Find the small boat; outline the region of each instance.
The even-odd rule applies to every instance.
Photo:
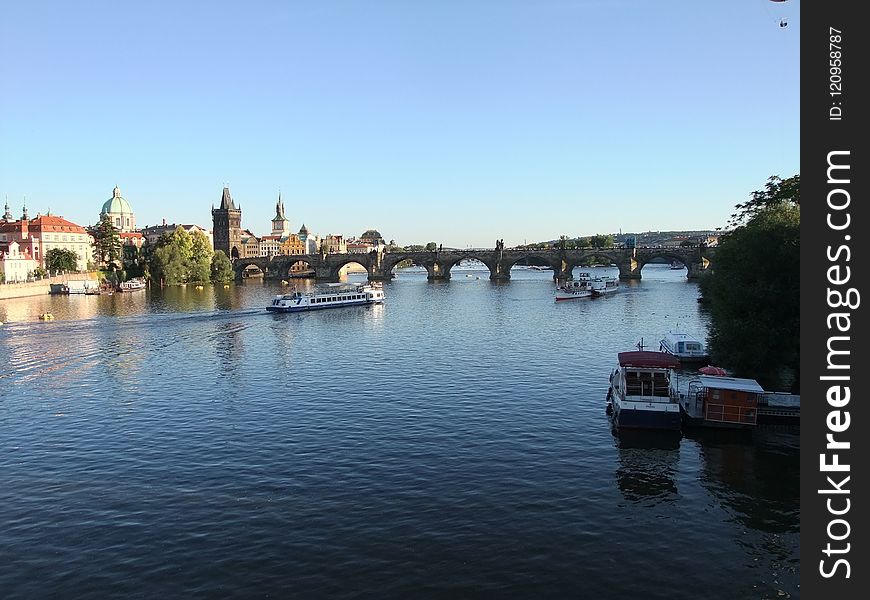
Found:
[[[702,362],[709,360],[709,355],[702,342],[685,333],[674,331],[668,331],[660,342],[660,351],[675,356],[681,363]]]
[[[618,353],[618,367],[610,374],[610,388],[608,392],[609,407],[607,412],[612,412],[612,422],[615,429],[652,429],[678,431],[681,427],[681,417],[680,406],[676,398],[671,395],[671,379],[674,369],[679,368],[679,361],[675,358],[659,352],[643,351],[633,351]]]
[[[555,289],[555,301],[576,299],[592,297],[593,293],[592,280],[588,273],[579,273],[577,280],[567,281]]]
[[[598,277],[593,279],[591,283],[593,297],[599,297],[603,295],[614,293],[619,291],[618,279],[611,277]]]
[[[669,269],[672,270],[681,270],[685,268],[684,265],[683,265],[676,261],[672,261],[670,264]]]
[[[527,267],[531,270],[542,271],[548,270],[552,270],[552,268],[550,267],[534,265]]]
[[[143,278],[134,278],[124,282],[121,282],[118,286],[118,292],[130,292],[135,291],[142,290],[146,288],[146,284]]]
[[[47,313],[47,312],[39,315],[39,320],[47,321],[52,320],[56,319],[55,318],[52,313]]]
[[[292,312],[360,305],[379,304],[384,302],[385,298],[381,284],[377,283],[355,284],[329,284],[330,289],[320,291],[312,293],[303,293],[295,290],[292,294],[276,295],[266,310],[272,312]]]

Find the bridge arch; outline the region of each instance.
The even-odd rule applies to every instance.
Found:
[[[339,280],[341,269],[351,264],[357,264],[364,268],[369,279],[373,279],[373,262],[369,253],[349,253],[351,254],[331,255],[328,256],[328,262],[330,275],[330,279]]]
[[[491,257],[487,257],[481,253],[475,253],[471,252],[460,256],[453,256],[436,262],[440,265],[441,276],[445,278],[450,278],[450,273],[453,268],[464,260],[477,260],[486,266],[490,273],[490,278],[493,279],[497,275],[498,270],[495,264]]]

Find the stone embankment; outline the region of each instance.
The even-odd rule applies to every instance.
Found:
[[[45,295],[49,293],[51,284],[66,283],[71,280],[80,280],[84,279],[95,280],[99,280],[99,271],[90,272],[67,274],[25,283],[16,283],[0,284],[0,300],[33,296]]]

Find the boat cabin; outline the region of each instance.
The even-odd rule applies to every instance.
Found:
[[[620,381],[617,390],[623,398],[634,397],[647,397],[651,402],[655,398],[670,398],[670,370],[681,367],[679,361],[672,356],[666,354],[646,351],[619,352],[618,356],[620,370],[613,376],[620,375]]]
[[[690,383],[686,397],[686,408],[690,416],[703,418],[704,423],[741,426],[753,426],[757,423],[758,405],[764,390],[755,380],[730,377],[701,375]]]

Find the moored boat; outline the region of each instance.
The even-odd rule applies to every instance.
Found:
[[[130,292],[144,289],[146,288],[146,284],[143,278],[134,278],[127,281],[121,282],[118,286],[118,292]]]
[[[685,385],[672,385],[672,394],[679,402],[685,425],[724,428],[755,428],[759,413],[759,406],[764,390],[755,380],[717,375],[698,375],[686,379]]]
[[[640,351],[618,353],[618,367],[611,373],[608,399],[611,403],[613,427],[617,429],[654,429],[678,431],[681,427],[681,417],[679,404],[670,392],[673,369],[680,367],[677,359],[659,352]]]
[[[368,283],[366,284],[331,284],[328,289],[311,293],[304,293],[297,291],[290,294],[276,295],[266,309],[271,312],[292,312],[360,305],[377,304],[383,303],[385,298],[382,286],[376,283]]]
[[[703,343],[686,333],[674,331],[669,331],[664,336],[660,342],[660,351],[675,356],[681,363],[694,362],[704,362],[709,359],[709,355]]]
[[[683,265],[676,261],[672,261],[670,264],[669,269],[672,270],[680,270],[685,269]]]

